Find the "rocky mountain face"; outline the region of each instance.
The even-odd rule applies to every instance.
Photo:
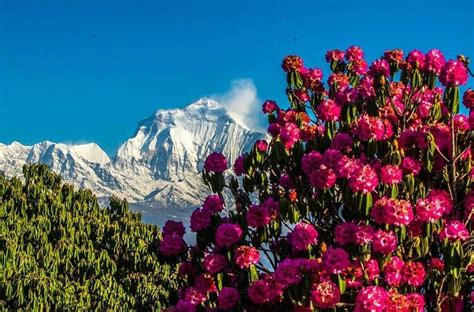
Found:
[[[213,151],[219,151],[225,154],[230,163],[243,152],[250,150],[255,140],[262,138],[266,134],[249,129],[232,118],[224,106],[210,99],[201,99],[181,109],[161,110],[139,123],[135,134],[121,145],[114,158],[110,159],[104,151],[95,143],[71,145],[46,141],[30,146],[26,146],[16,142],[9,145],[0,144],[0,168],[7,176],[20,175],[22,164],[39,162],[46,164],[55,171],[61,174],[64,180],[77,186],[90,188],[98,195],[105,198],[112,195],[123,197],[140,207],[154,207],[167,215],[189,212],[190,208],[201,204],[203,199],[209,191],[201,180],[200,174],[205,157]]]

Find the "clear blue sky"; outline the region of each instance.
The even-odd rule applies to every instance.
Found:
[[[406,51],[415,48],[425,51],[439,47],[451,59],[461,52],[474,58],[474,1],[414,1],[286,1],[132,1],[86,1],[72,0],[50,1],[0,0],[0,142],[9,143],[14,140],[29,144],[44,140],[68,142],[95,141],[112,155],[118,145],[134,133],[137,123],[160,108],[182,106],[202,96],[225,92],[233,79],[244,78],[253,79],[261,99],[284,100],[284,77],[280,69],[281,58],[288,54],[300,54],[310,66],[325,66],[324,55],[326,50],[355,44],[363,47],[370,62],[388,48],[402,48]]]

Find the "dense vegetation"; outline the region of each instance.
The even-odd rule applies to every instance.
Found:
[[[160,310],[168,305],[169,300],[173,300],[172,290],[177,289],[176,267],[160,263],[157,248],[160,235],[156,226],[141,223],[141,215],[129,210],[127,202],[112,198],[110,202],[110,209],[101,208],[91,191],[84,189],[76,190],[70,185],[61,183],[61,178],[43,165],[30,165],[23,168],[24,182],[17,178],[8,179],[0,174],[0,310],[134,310]]]

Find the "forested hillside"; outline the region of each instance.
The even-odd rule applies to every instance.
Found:
[[[60,177],[52,172],[44,165],[35,165],[23,167],[24,180],[6,178],[0,174],[0,310],[127,310],[160,310],[168,305],[178,284],[176,267],[160,263],[157,248],[160,236],[157,226],[142,223],[140,214],[129,211],[127,202],[112,198],[109,209],[99,207],[96,197],[88,189],[75,190],[71,185],[63,184]]]

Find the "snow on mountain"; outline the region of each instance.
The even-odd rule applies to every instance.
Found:
[[[103,197],[114,195],[127,198],[131,202],[155,206],[166,211],[189,211],[189,207],[199,205],[209,191],[201,180],[200,174],[205,157],[213,151],[223,152],[231,162],[243,152],[249,150],[256,140],[266,135],[249,129],[230,116],[226,108],[218,102],[203,98],[181,109],[159,110],[148,118],[140,122],[134,136],[123,143],[118,150],[115,158],[110,159],[100,147],[94,143],[71,145],[46,141],[27,147],[17,142],[8,145],[0,144],[0,167],[8,176],[21,175],[21,164],[39,162],[46,164],[61,175],[65,180],[78,186],[90,188]]]

